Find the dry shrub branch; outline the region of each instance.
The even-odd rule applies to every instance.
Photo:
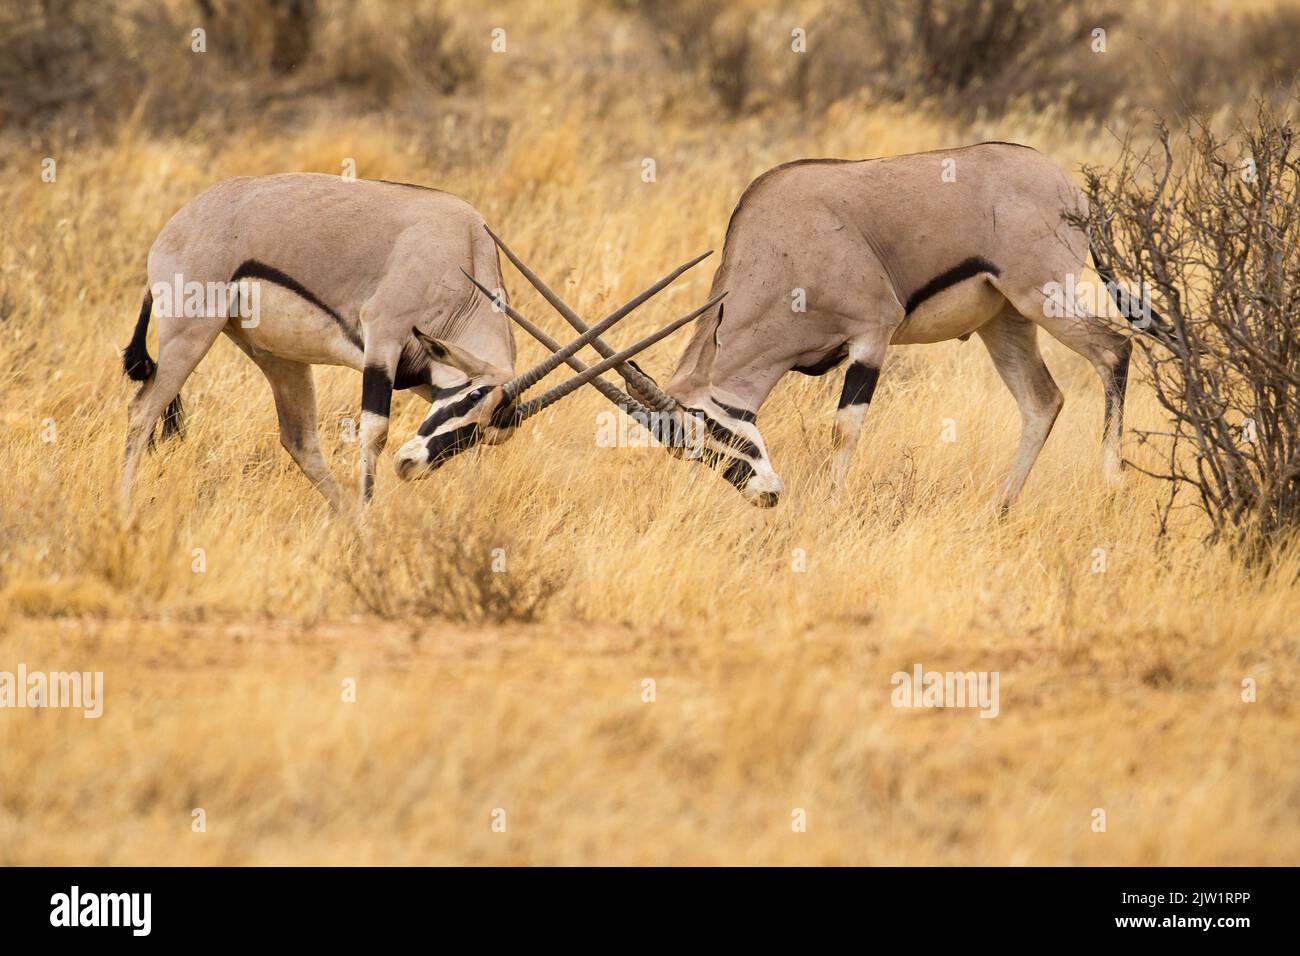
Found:
[[[1154,472],[1170,482],[1169,508],[1178,494],[1187,490],[1211,521],[1213,537],[1227,537],[1242,545],[1252,559],[1265,558],[1292,539],[1300,523],[1300,341],[1296,317],[1300,299],[1300,159],[1290,113],[1259,103],[1253,117],[1238,120],[1231,135],[1219,136],[1203,123],[1176,137],[1163,124],[1153,145],[1138,150],[1129,139],[1111,170],[1085,170],[1091,209],[1084,223],[1114,270],[1145,285],[1164,319],[1139,341],[1139,354],[1170,424],[1168,431],[1138,433],[1145,441],[1158,443],[1165,464]]]
[[[337,573],[364,611],[385,619],[420,618],[475,624],[497,624],[538,620],[560,586],[559,579],[538,553],[492,516],[477,512],[470,506],[435,506],[411,514],[367,515],[366,526],[337,553]]]

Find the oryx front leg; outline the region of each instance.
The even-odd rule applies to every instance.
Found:
[[[999,497],[998,510],[1004,514],[1018,496],[1064,404],[1063,396],[1053,379],[1038,350],[1035,325],[1008,309],[977,330],[999,374],[1017,402],[1022,418],[1022,430],[1018,450]]]
[[[361,469],[360,484],[360,499],[363,506],[373,498],[376,462],[387,443],[394,379],[402,344],[397,341],[390,349],[371,349],[367,344],[363,369],[360,438]]]
[[[856,449],[867,410],[874,393],[887,348],[887,343],[855,344],[850,347],[849,362],[835,417],[832,435],[833,454],[832,459],[832,488],[837,491],[842,488]]]

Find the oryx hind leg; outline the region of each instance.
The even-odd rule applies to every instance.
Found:
[[[326,500],[334,512],[342,511],[345,505],[344,493],[324,458],[319,441],[317,406],[312,367],[307,364],[265,354],[254,354],[236,337],[237,342],[264,373],[272,389],[277,413],[281,444],[314,487]]]
[[[1017,402],[1022,417],[1022,431],[1016,455],[999,497],[999,510],[1004,513],[1018,496],[1064,404],[1064,399],[1038,350],[1036,325],[1009,307],[977,330],[989,353],[997,371]]]
[[[1122,460],[1121,447],[1125,398],[1132,345],[1131,340],[1108,326],[1103,320],[1089,315],[1044,318],[1039,321],[1052,336],[1092,364],[1102,382],[1105,402],[1102,442],[1103,448],[1103,475],[1110,484],[1118,484],[1122,479]]]
[[[1022,316],[1046,330],[1051,336],[1092,364],[1102,381],[1105,398],[1105,416],[1103,430],[1103,473],[1111,484],[1120,482],[1122,464],[1121,445],[1124,402],[1132,342],[1105,320],[1074,308],[1074,314],[1060,315],[1063,309],[1049,306],[1045,290],[1048,284],[1040,281],[1041,275],[1036,273],[1032,280],[1027,276],[1017,283],[1004,276],[995,283]],[[1069,285],[1064,280],[1072,271],[1069,260],[1064,260],[1046,273],[1063,277],[1054,283],[1062,289]]]
[[[140,387],[128,406],[128,424],[120,489],[120,507],[124,515],[130,515],[134,484],[140,458],[147,449],[158,420],[178,396],[186,380],[209,349],[224,325],[225,319],[189,318],[184,320],[162,319],[159,323],[159,356],[153,376]]]

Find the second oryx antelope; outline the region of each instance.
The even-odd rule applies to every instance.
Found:
[[[733,212],[711,294],[728,296],[712,321],[699,323],[668,384],[661,389],[634,366],[621,369],[633,394],[645,399],[652,387],[663,410],[680,418],[687,432],[695,421],[705,459],[756,505],[775,505],[781,487],[756,424],[757,412],[779,379],[790,370],[817,377],[848,361],[835,419],[832,479],[838,487],[845,477],[888,350],[894,344],[933,343],[978,334],[1022,412],[1021,442],[998,501],[1003,511],[1017,498],[1064,402],[1037,348],[1039,327],[1090,361],[1104,385],[1103,463],[1108,478],[1119,477],[1123,406],[1131,341],[1072,302],[1049,301],[1086,267],[1090,241],[1071,217],[1087,207],[1082,193],[1055,164],[1030,148],[999,142],[963,148],[869,160],[803,160],[774,168],[750,183]],[[587,326],[497,239],[501,249],[575,328]],[[1096,266],[1125,318],[1135,319],[1104,263]],[[604,355],[613,351],[598,338],[592,344]]]
[[[181,386],[223,331],[265,373],[274,395],[282,445],[335,510],[344,507],[344,496],[319,447],[312,364],[342,365],[362,371],[360,442],[362,501],[373,495],[375,461],[387,442],[392,391],[409,388],[432,403],[429,416],[394,458],[400,478],[426,476],[452,456],[478,443],[502,443],[528,417],[587,381],[631,412],[643,406],[596,375],[617,363],[586,369],[571,356],[704,257],[685,264],[622,306],[564,349],[551,342],[552,355],[520,376],[514,373],[515,352],[496,252],[481,216],[465,201],[438,189],[379,181],[352,181],[324,174],[285,174],[224,181],[188,203],[165,226],[148,254],[149,289],[123,360],[128,377],[143,384],[130,402],[121,491],[123,509],[129,511],[136,469],[161,416],[164,438],[182,429]],[[564,361],[583,373],[530,401],[522,401],[523,393]],[[705,306],[624,351],[618,360],[627,359],[708,310]],[[145,345],[150,318],[157,318],[160,356],[155,364]],[[466,277],[492,287],[493,302],[481,300]],[[196,289],[200,306],[191,309],[187,289]],[[247,307],[254,291],[258,307],[254,316]]]

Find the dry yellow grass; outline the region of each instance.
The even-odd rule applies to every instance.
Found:
[[[1101,392],[1091,368],[1050,341],[1044,348],[1067,405],[1014,513],[998,522],[991,503],[1018,436],[1018,414],[978,341],[896,350],[884,373],[846,494],[830,501],[825,468],[838,381],[787,379],[762,410],[762,430],[788,490],[778,510],[754,511],[714,475],[653,450],[596,448],[599,395],[583,393],[547,412],[506,445],[463,455],[426,483],[401,486],[387,465],[364,525],[333,519],[279,446],[269,391],[257,370],[223,339],[187,383],[188,440],[162,446],[141,471],[139,523],[123,529],[113,510],[129,388],[117,360],[139,306],[146,248],[172,211],[210,183],[234,175],[339,168],[351,156],[361,176],[437,184],[469,199],[584,314],[593,317],[696,252],[720,247],[730,208],[748,179],[777,162],[809,155],[878,156],[995,138],[1032,143],[1066,167],[1107,159],[1108,139],[1046,115],[957,127],[918,111],[853,102],[816,121],[774,116],[719,125],[686,104],[671,124],[643,106],[654,90],[550,99],[493,60],[483,100],[514,121],[500,150],[486,145],[493,116],[451,111],[441,130],[412,130],[393,118],[320,118],[288,131],[258,124],[213,141],[151,137],[130,127],[110,144],[33,146],[3,167],[0,302],[0,470],[0,668],[104,670],[106,703],[99,721],[60,711],[0,711],[0,864],[542,863],[1279,864],[1300,861],[1296,558],[1264,580],[1201,541],[1197,517],[1179,514],[1172,539],[1156,540],[1159,484],[1134,474],[1115,492],[1100,480]],[[536,624],[464,625],[415,612],[373,619],[338,577],[346,561],[384,562],[388,535],[421,548],[455,537],[506,550],[509,576],[553,579],[559,588]],[[1000,672],[1001,715],[892,708],[890,675],[919,663],[930,669]],[[355,452],[338,423],[358,411],[359,377],[345,370],[318,370],[323,441],[338,474],[354,474]],[[619,342],[703,301],[710,275],[699,268],[626,323]],[[560,323],[515,274],[506,277],[517,304],[558,336]],[[1153,427],[1160,413],[1138,381],[1130,390],[1130,424]],[[420,401],[397,400],[394,444],[419,423]],[[643,364],[662,378],[685,339],[658,347]],[[525,4],[515,33],[527,53],[527,28],[544,14]],[[41,156],[58,158],[58,183],[39,182]],[[438,608],[439,594],[410,592],[411,607]],[[657,159],[657,182],[640,181],[644,156]],[[192,809],[206,810],[207,832],[191,832]],[[791,832],[793,809],[806,810],[807,832]],[[1107,811],[1107,832],[1092,832],[1094,807]],[[1257,681],[1258,701],[1242,702],[1243,679]],[[495,808],[507,811],[506,833],[490,829]],[[940,441],[944,419],[955,422],[957,442]],[[356,703],[341,701],[346,679],[356,680]]]

